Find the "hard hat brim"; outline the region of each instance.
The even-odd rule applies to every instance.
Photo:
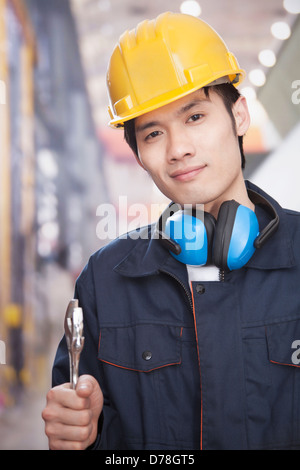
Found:
[[[162,107],[188,95],[189,94],[207,86],[213,86],[222,83],[231,83],[236,87],[241,84],[247,73],[242,69],[235,70],[235,78],[231,80],[222,80],[224,77],[233,76],[232,70],[225,71],[221,76],[215,77],[213,81],[211,79],[207,81],[207,83],[198,84],[192,87],[188,86],[183,86],[176,90],[168,92],[163,96],[156,97],[141,105],[136,107],[135,111],[129,110],[128,115],[125,112],[123,118],[119,113],[118,117],[110,120],[109,126],[113,128],[123,128],[125,122]],[[109,113],[112,118],[113,114],[109,106]]]

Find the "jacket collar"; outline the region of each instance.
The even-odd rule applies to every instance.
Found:
[[[247,264],[247,267],[259,269],[274,269],[289,268],[295,266],[295,259],[293,250],[291,237],[289,231],[288,215],[284,209],[272,198],[262,190],[249,181],[246,181],[246,187],[255,191],[267,199],[274,207],[279,217],[279,225],[277,230],[262,248],[258,249]],[[255,210],[259,223],[260,229],[264,228],[270,219],[264,208],[257,205]]]
[[[149,276],[157,274],[161,271],[164,271],[178,278],[182,283],[188,283],[186,266],[174,259],[166,248],[162,245],[155,232],[155,224],[144,230],[146,231],[140,234],[140,238],[136,241],[135,246],[121,262],[115,266],[114,270],[120,274],[129,277],[140,277]]]
[[[155,235],[154,225],[142,230],[133,250],[113,269],[120,274],[129,277],[142,277],[156,274],[160,271],[164,271],[175,276],[185,284],[187,281],[187,271],[185,266],[173,258]],[[247,264],[247,268],[262,269],[274,269],[289,268],[295,266],[295,260],[290,235],[288,231],[287,214],[278,203],[258,187],[246,180],[246,187],[255,191],[265,197],[274,207],[279,217],[279,226],[277,230],[262,248],[256,250],[253,256]],[[256,214],[261,228],[265,227],[271,218],[262,207],[256,206]]]

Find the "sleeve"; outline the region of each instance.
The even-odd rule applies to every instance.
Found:
[[[78,299],[79,305],[83,310],[84,326],[84,346],[81,354],[79,366],[79,375],[88,374],[94,376],[98,382],[102,390],[104,397],[104,404],[102,414],[100,415],[98,427],[98,435],[94,445],[88,448],[98,450],[116,449],[120,448],[122,439],[121,434],[121,427],[119,421],[118,412],[111,406],[110,401],[109,392],[104,384],[106,383],[102,365],[98,358],[98,349],[100,325],[99,324],[99,315],[95,292],[95,285],[98,281],[93,269],[93,259],[91,258],[89,262],[80,275],[76,283],[75,288],[74,298]],[[57,350],[52,372],[52,387],[63,383],[70,382],[69,371],[69,359],[65,335],[60,342]],[[106,287],[102,286],[103,290]]]
[[[94,376],[98,381],[101,388],[101,380],[99,368],[99,361],[97,360],[98,342],[97,332],[100,330],[97,324],[97,309],[94,292],[94,284],[91,266],[91,261],[82,272],[76,283],[75,287],[74,298],[78,299],[79,305],[83,310],[84,328],[84,346],[81,354],[79,366],[79,375],[88,374]],[[65,334],[58,345],[52,371],[52,387],[65,383],[70,382],[69,358]],[[95,444],[88,449],[98,449],[101,439],[101,431],[103,419],[103,413],[99,417],[98,434]]]
[[[98,335],[99,329],[97,319],[97,309],[94,292],[94,284],[90,262],[82,272],[76,283],[75,287],[74,298],[78,299],[79,305],[83,310],[84,328],[84,346],[81,354],[79,368],[79,375],[88,374],[92,375],[100,382],[99,369],[97,357],[98,345]],[[67,345],[65,335],[59,343],[55,358],[52,373],[52,387],[63,383],[70,382],[69,363],[69,359]]]

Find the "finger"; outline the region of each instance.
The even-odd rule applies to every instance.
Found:
[[[73,410],[79,410],[84,409],[89,407],[89,402],[88,398],[81,397],[77,394],[75,390],[68,388],[65,384],[60,386],[55,387],[50,390],[47,395],[47,404],[53,406],[53,405],[64,408],[69,408]]]
[[[46,428],[46,433],[52,440],[56,440],[77,441],[84,442],[88,440],[90,435],[92,431],[92,426],[93,425],[89,424],[85,426],[67,425],[62,423],[50,423]]]
[[[56,440],[49,440],[49,446],[50,450],[84,450],[90,445],[89,441],[86,442],[74,441],[58,440],[54,439]]]
[[[92,428],[89,426],[82,427],[74,426],[57,425],[53,428],[53,432],[48,428],[47,433],[49,440],[49,447],[54,450],[56,449],[69,450],[84,449],[90,445],[91,441],[90,437]]]
[[[91,423],[92,415],[92,411],[88,409],[79,410],[75,410],[68,408],[64,408],[63,410],[59,409],[56,409],[56,413],[54,416],[52,413],[52,423],[59,423],[63,425],[72,426],[86,426]]]

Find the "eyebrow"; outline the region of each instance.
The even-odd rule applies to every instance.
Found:
[[[175,112],[179,116],[190,110],[194,107],[200,104],[207,102],[208,103],[212,101],[208,98],[197,98],[188,103]],[[136,133],[138,133],[159,125],[161,123],[158,121],[150,121],[135,127],[137,128],[135,129]]]
[[[138,126],[136,126],[135,132],[138,133],[143,131],[149,128],[151,128],[159,125],[159,121],[150,121]]]
[[[200,104],[207,102],[207,103],[212,101],[208,98],[198,98],[188,103],[178,110],[176,114],[179,115],[181,115],[188,111],[194,107]]]

